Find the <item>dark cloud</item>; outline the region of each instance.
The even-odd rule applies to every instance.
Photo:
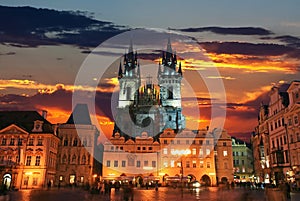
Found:
[[[278,40],[287,44],[287,46],[295,48],[300,48],[300,38],[294,36],[286,35],[282,35],[284,36],[268,37],[261,37],[261,39],[268,40]]]
[[[202,27],[198,28],[190,28],[176,29],[172,29],[174,30],[186,32],[203,32],[207,31],[212,32],[217,34],[226,35],[268,35],[272,34],[272,32],[263,28],[257,27]]]
[[[256,44],[243,42],[203,42],[199,43],[206,51],[210,53],[223,54],[240,54],[244,55],[263,56],[278,56],[282,55],[287,54],[294,57],[294,56],[298,55],[299,58],[300,54],[300,50],[290,47],[284,45],[274,44],[270,44],[260,43]]]
[[[4,43],[8,43],[13,46],[20,47],[35,47],[41,45],[69,44],[81,46],[86,46],[93,47],[97,46],[102,42],[109,38],[126,30],[127,28],[115,25],[110,22],[101,21],[93,19],[85,12],[73,11],[61,11],[46,9],[38,9],[30,7],[12,7],[0,6],[0,18],[2,19],[0,22],[0,42]]]

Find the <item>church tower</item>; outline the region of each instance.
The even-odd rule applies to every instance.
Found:
[[[164,122],[166,123],[165,128],[170,128],[176,130],[185,129],[185,118],[182,113],[181,100],[181,89],[182,73],[181,64],[180,62],[177,70],[177,59],[176,52],[172,50],[170,38],[168,38],[168,42],[166,51],[162,55],[162,62],[163,63],[159,64],[157,79],[158,77],[158,83],[160,87],[160,97],[161,105],[165,108],[166,114],[164,114]]]
[[[120,88],[119,97],[118,107],[120,108],[124,108],[131,105],[136,104],[136,102],[138,98],[138,91],[140,87],[141,84],[140,69],[137,59],[137,52],[133,53],[133,47],[132,42],[131,40],[129,48],[128,53],[124,55],[124,59],[123,63],[124,71],[123,73],[123,69],[120,61],[118,76],[119,84]]]

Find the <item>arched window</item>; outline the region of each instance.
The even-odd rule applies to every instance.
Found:
[[[67,156],[64,154],[62,158],[62,163],[66,163],[67,161]]]
[[[76,163],[76,156],[75,153],[72,157],[72,163]]]
[[[87,146],[87,139],[85,138],[83,138],[83,146]]]
[[[76,137],[73,142],[73,146],[77,146],[78,145],[78,141]]]
[[[68,138],[65,138],[64,141],[64,146],[68,146]]]
[[[84,154],[82,157],[82,164],[85,164],[86,162],[86,156]]]

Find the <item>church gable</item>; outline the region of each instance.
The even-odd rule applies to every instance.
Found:
[[[0,129],[0,134],[29,134],[28,132],[23,129],[19,127],[14,124],[9,125],[11,126],[6,127],[1,130]]]

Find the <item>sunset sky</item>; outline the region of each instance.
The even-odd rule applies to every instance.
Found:
[[[173,47],[177,52],[182,62],[184,78],[182,89],[183,112],[187,119],[189,128],[197,130],[199,122],[202,129],[208,125],[211,119],[211,103],[220,104],[218,95],[211,93],[207,84],[223,83],[226,97],[226,115],[225,128],[229,134],[247,139],[257,123],[257,113],[260,103],[268,101],[268,92],[272,86],[300,79],[300,14],[298,10],[300,3],[296,1],[248,1],[187,1],[183,3],[179,0],[167,1],[118,1],[37,1],[32,0],[24,1],[2,0],[0,10],[1,21],[0,28],[0,110],[48,110],[48,121],[55,123],[61,123],[66,121],[72,109],[72,90],[87,92],[93,90],[92,85],[96,83],[95,106],[100,127],[106,136],[110,136],[113,123],[113,108],[115,104],[113,92],[118,92],[117,73],[120,57],[128,47],[130,39],[133,39],[134,49],[138,51],[144,76],[156,72],[160,54],[159,51],[165,49],[168,37],[171,37]],[[101,58],[93,63],[105,72],[105,76],[99,78],[96,73],[85,86],[74,85],[76,77],[85,64],[92,58]],[[216,69],[220,75],[215,74],[211,69]],[[143,31],[144,36],[138,34],[139,29]],[[31,6],[24,8],[16,8],[16,6]]]

